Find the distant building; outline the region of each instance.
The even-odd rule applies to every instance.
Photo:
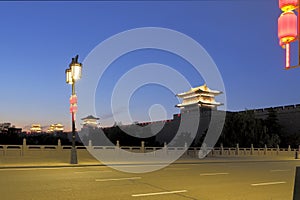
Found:
[[[183,99],[182,103],[175,106],[181,109],[181,113],[191,110],[189,109],[195,106],[199,106],[201,108],[207,108],[211,109],[216,110],[218,106],[222,105],[223,104],[215,101],[215,96],[216,96],[222,93],[222,92],[216,90],[212,90],[208,88],[206,84],[203,85],[198,87],[192,88],[188,91],[183,93],[177,94],[178,97]]]
[[[64,126],[61,124],[57,123],[55,124],[51,124],[47,131],[48,133],[52,133],[63,132],[64,130]]]
[[[10,134],[21,134],[22,132],[22,128],[17,128],[13,126],[14,127],[9,127],[7,133]]]
[[[9,128],[11,127],[11,123],[5,122],[7,123],[0,123],[0,133],[7,133]]]
[[[17,128],[13,125],[10,125],[12,124],[7,122],[5,123],[0,123],[0,133],[16,134],[21,134],[22,132],[22,128]]]
[[[199,143],[201,141],[201,137],[207,132],[211,121],[212,114],[218,118],[218,117],[222,116],[222,111],[217,110],[218,106],[222,105],[222,103],[216,101],[215,98],[218,94],[219,95],[223,93],[220,91],[210,89],[206,84],[193,88],[185,92],[175,95],[182,99],[182,103],[176,105],[174,106],[180,108],[180,115],[174,115],[172,121],[168,122],[169,128],[164,129],[159,133],[157,135],[156,140],[161,143],[163,142],[170,141],[174,136],[180,126],[182,117],[190,120],[185,120],[185,126],[190,127],[194,126],[198,122],[196,133],[192,133],[193,131],[189,129],[185,130],[189,133],[186,134],[197,134],[193,138],[195,143]],[[184,136],[184,133],[179,133],[184,137],[188,137],[184,140],[188,141],[190,137]]]
[[[82,118],[83,122],[82,124],[83,128],[91,127],[94,128],[98,128],[99,123],[98,122],[99,118],[95,117],[91,115],[88,116],[84,118]]]
[[[31,133],[41,133],[42,131],[41,125],[39,124],[32,124],[30,130]]]

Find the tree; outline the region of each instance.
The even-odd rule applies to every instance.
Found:
[[[280,143],[280,136],[278,133],[282,132],[279,125],[276,113],[277,112],[271,111],[267,119],[265,120],[261,119],[257,119],[253,110],[248,110],[238,113],[230,113],[226,118],[224,128],[220,138],[219,143],[223,143],[226,146],[234,146],[239,142],[239,146],[248,147],[252,144],[258,147],[262,147],[266,144],[274,147]]]
[[[280,144],[281,140],[280,141],[280,136],[282,136],[282,129],[278,121],[277,113],[275,109],[271,108],[269,109],[268,110],[268,116],[265,121],[266,128],[267,132],[266,137],[266,143],[268,146],[275,147],[275,146]]]

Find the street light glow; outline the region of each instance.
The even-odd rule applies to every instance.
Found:
[[[66,69],[66,73],[65,71],[66,75],[66,83],[71,84],[73,84],[73,79],[72,81],[73,77],[72,79],[72,73],[70,69]]]
[[[81,63],[71,63],[71,66],[70,66],[72,74],[72,78],[76,81],[80,79],[81,77],[82,66]]]

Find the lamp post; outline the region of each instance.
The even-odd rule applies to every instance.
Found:
[[[75,123],[77,108],[77,97],[75,91],[75,84],[81,77],[82,68],[82,64],[80,63],[78,63],[78,56],[77,54],[75,58],[72,58],[72,62],[70,64],[68,70],[67,68],[65,72],[66,74],[66,83],[71,84],[72,86],[72,94],[70,98],[70,112],[72,116],[72,141],[71,156],[70,163],[72,164],[76,164],[78,163],[77,158],[77,154],[75,144],[75,133],[76,129],[75,127]]]

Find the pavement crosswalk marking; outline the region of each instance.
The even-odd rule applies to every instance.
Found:
[[[172,191],[162,192],[151,193],[137,194],[133,194],[132,197],[139,197],[148,196],[163,195],[169,194],[184,193],[188,191],[186,190],[180,190],[176,191]]]

